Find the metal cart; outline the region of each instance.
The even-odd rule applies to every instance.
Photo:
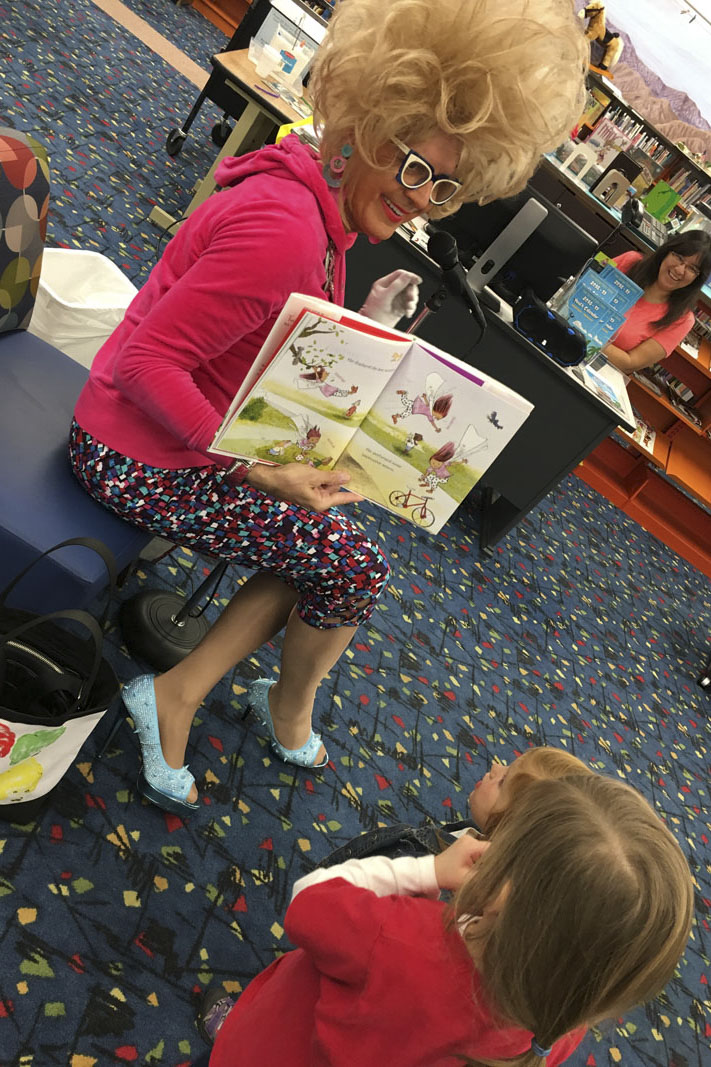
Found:
[[[213,69],[205,86],[199,95],[184,123],[169,130],[165,145],[166,153],[174,158],[180,151],[192,124],[205,100],[210,100],[224,111],[222,118],[212,127],[211,136],[214,143],[220,147],[224,145],[232,129],[229,119],[239,119],[245,107],[244,102],[231,91],[223,68],[211,58]],[[252,38],[256,36],[273,9],[281,16],[291,22],[295,30],[305,14],[309,17],[309,32],[303,31],[317,47],[325,32],[327,22],[301,0],[253,0],[252,5],[223,51],[230,51],[247,49]],[[315,32],[319,40],[312,37]]]

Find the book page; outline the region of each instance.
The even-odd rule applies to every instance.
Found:
[[[571,369],[587,389],[630,422],[634,422],[624,376],[612,366],[605,363],[601,366],[583,364]],[[598,357],[604,361],[604,356]]]
[[[343,313],[341,322],[309,311],[299,314],[295,325],[250,392],[222,424],[211,449],[224,455],[243,456],[273,463],[304,462],[329,469],[337,465],[341,454],[409,347],[410,337],[385,330],[367,320]]]
[[[459,360],[415,340],[350,442],[338,465],[352,474],[349,488],[433,533],[437,533],[524,422],[534,406],[509,389]]]
[[[297,293],[291,293],[250,369],[234,397],[226,414],[217,436],[221,434],[223,427],[232,417],[255,386],[270,364],[283,348],[290,334],[307,312],[312,312],[324,318],[372,335],[385,338],[402,339],[408,336],[395,330],[389,329],[357,313],[348,311],[323,298]]]

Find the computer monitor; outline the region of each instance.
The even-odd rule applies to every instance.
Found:
[[[486,285],[511,305],[528,287],[543,301],[548,301],[566,280],[577,273],[596,250],[599,243],[530,185],[516,196],[482,206],[472,203],[464,204],[456,214],[430,224],[451,233],[457,241],[461,263],[468,270],[480,258],[499,235],[532,198],[546,208],[547,214],[498,271],[486,281]]]

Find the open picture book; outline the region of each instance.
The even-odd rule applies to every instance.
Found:
[[[210,447],[218,454],[282,464],[294,461],[325,469],[339,468],[352,476],[347,488],[436,534],[529,416],[533,405],[509,388],[432,345],[315,297],[292,293],[236,395]]]

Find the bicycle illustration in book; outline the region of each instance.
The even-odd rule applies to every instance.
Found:
[[[488,439],[480,434],[474,425],[469,424],[461,436],[458,443],[449,441],[431,455],[426,470],[420,475],[417,488],[410,487],[405,490],[396,490],[390,493],[389,501],[394,507],[411,511],[411,517],[420,525],[426,528],[434,524],[435,516],[429,505],[437,489],[447,483],[454,473],[453,469],[456,464],[469,465],[469,456],[487,447]]]

